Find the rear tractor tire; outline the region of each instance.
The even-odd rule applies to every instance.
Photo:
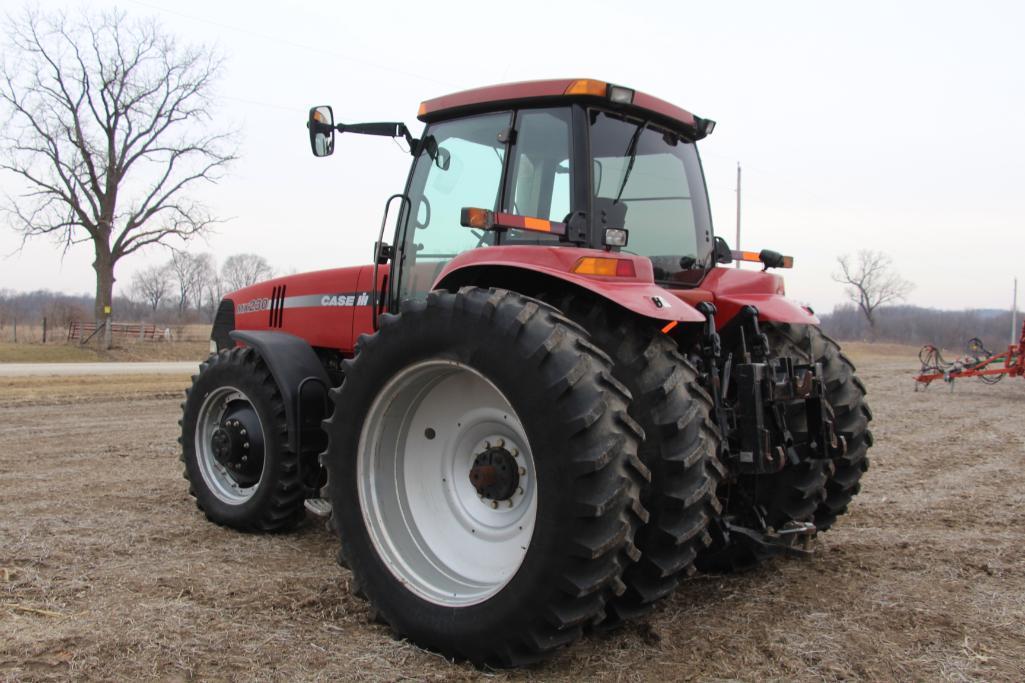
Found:
[[[826,531],[847,511],[850,503],[860,490],[860,480],[869,467],[868,449],[873,445],[873,436],[868,426],[873,417],[865,398],[867,391],[862,381],[857,377],[855,366],[842,352],[839,345],[814,325],[777,324],[766,327],[771,347],[778,350],[778,354],[792,357],[802,363],[821,363],[827,400],[833,412],[836,432],[846,438],[846,453],[828,463],[828,479],[826,483],[826,494],[815,510],[814,521],[819,531]]]
[[[771,358],[790,357],[797,364],[821,363],[827,403],[832,411],[836,433],[846,438],[846,454],[831,460],[810,459],[795,465],[788,465],[779,473],[763,475],[743,475],[735,477],[720,489],[726,515],[746,526],[754,527],[761,523],[778,530],[792,524],[813,523],[817,532],[829,529],[860,489],[860,478],[868,467],[867,449],[872,446],[872,435],[868,427],[871,413],[864,399],[866,389],[855,373],[854,365],[840,352],[839,346],[816,326],[766,323],[761,328],[768,338]],[[728,544],[717,544],[698,561],[699,568],[708,571],[728,571],[752,568],[765,558],[749,546],[732,538]],[[787,411],[787,422],[793,432],[807,432],[806,415],[799,405]]]
[[[211,355],[200,367],[182,405],[180,444],[185,477],[190,483],[189,492],[211,522],[244,531],[277,532],[291,529],[304,519],[304,489],[300,479],[299,458],[288,449],[284,405],[271,373],[254,349],[234,348]]]
[[[526,665],[579,638],[584,626],[603,619],[607,599],[626,590],[620,576],[639,555],[632,538],[647,516],[638,496],[648,472],[636,455],[643,432],[628,415],[629,391],[613,378],[611,360],[588,340],[587,335],[555,309],[539,301],[504,290],[467,287],[456,293],[434,291],[423,301],[407,302],[399,315],[382,315],[377,333],[361,337],[355,358],[344,363],[345,382],[332,392],[334,415],[323,424],[330,441],[324,456],[335,527],[341,538],[340,561],[352,571],[353,592],[369,600],[374,614],[400,636],[453,658],[502,666]]]
[[[651,518],[638,534],[635,543],[642,553],[640,561],[626,570],[623,579],[628,591],[610,601],[608,625],[642,615],[659,601],[672,593],[682,579],[694,573],[696,556],[713,541],[707,529],[722,511],[715,491],[724,472],[718,458],[720,434],[711,417],[713,401],[700,385],[696,368],[679,351],[675,341],[655,328],[626,313],[586,297],[568,295],[552,302],[588,331],[593,341],[614,360],[614,374],[633,394],[628,413],[644,428],[645,438],[640,449],[640,458],[653,475],[642,491],[642,501]]]

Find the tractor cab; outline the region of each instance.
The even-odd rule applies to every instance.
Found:
[[[710,133],[715,124],[651,96],[595,80],[552,80],[480,88],[427,101],[420,106],[419,119],[427,124],[420,140],[414,140],[403,124],[332,125],[328,107],[311,109],[310,134],[315,155],[330,153],[334,129],[408,138],[415,159],[403,194],[392,197],[400,202],[393,246],[378,243],[376,262],[393,261],[388,306],[393,310],[402,299],[423,297],[454,258],[471,250],[518,246],[553,248],[573,247],[641,257],[650,261],[651,278],[660,286],[677,288],[698,285],[716,260],[708,201],[696,141]],[[623,261],[606,267],[626,269],[636,278],[640,269]]]

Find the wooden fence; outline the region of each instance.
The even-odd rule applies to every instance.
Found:
[[[125,339],[137,339],[141,341],[151,341],[160,338],[157,325],[141,323],[111,323],[111,332],[113,336]],[[72,321],[69,325],[68,330],[67,341],[78,340],[83,343],[97,334],[98,328],[102,330],[103,324],[90,321]]]

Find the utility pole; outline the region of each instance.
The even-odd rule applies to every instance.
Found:
[[[736,236],[734,248],[740,251],[741,247],[740,241],[741,237],[741,166],[738,160],[737,167],[736,194]],[[738,259],[735,263],[735,268],[740,268],[741,263]]]
[[[1017,278],[1014,278],[1014,282],[1011,325],[1010,345],[1016,345],[1019,340],[1019,332],[1017,318]]]

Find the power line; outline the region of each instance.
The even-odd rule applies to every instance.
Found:
[[[193,21],[229,30],[262,40],[275,42],[292,47],[334,57],[343,60],[352,62],[376,69],[448,86],[455,86],[452,82],[446,81],[421,74],[341,54],[334,51],[270,35],[196,16],[154,5],[138,0],[126,0],[131,3],[155,11],[173,15]]]

